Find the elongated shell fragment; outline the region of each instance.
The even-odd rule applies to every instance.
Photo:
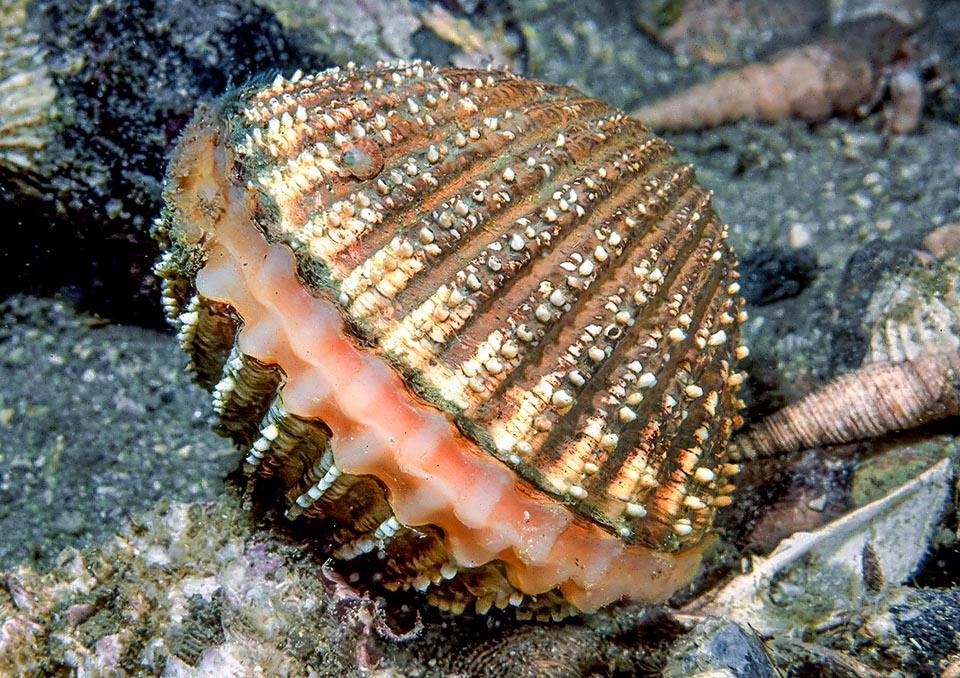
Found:
[[[736,415],[739,303],[733,253],[691,166],[675,160],[667,144],[621,112],[566,87],[533,81],[504,72],[437,68],[418,63],[323,72],[239,88],[199,113],[183,135],[169,169],[165,210],[154,231],[165,252],[156,269],[164,281],[164,304],[201,383],[212,391],[221,431],[246,449],[246,466],[259,497],[274,496],[287,514],[325,541],[342,570],[359,572],[388,590],[414,589],[447,610],[518,606],[523,613],[554,618],[624,598],[659,601],[693,578],[716,507],[729,502],[731,468],[723,456]]]

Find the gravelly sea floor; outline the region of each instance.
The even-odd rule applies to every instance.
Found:
[[[46,562],[63,547],[99,540],[127,514],[145,509],[159,498],[193,500],[213,497],[238,458],[227,442],[210,432],[209,401],[184,370],[185,359],[171,333],[128,326],[109,325],[77,312],[67,300],[14,295],[0,302],[0,535],[0,566],[27,561]],[[775,371],[777,364],[809,383],[832,373],[834,330],[857,320],[836,301],[852,281],[843,274],[846,261],[866,243],[882,237],[887,244],[876,259],[860,262],[861,276],[875,278],[895,265],[890,250],[904,258],[934,224],[956,219],[960,206],[956,188],[960,181],[960,134],[955,127],[934,121],[925,123],[920,133],[890,141],[857,123],[835,122],[814,130],[793,121],[771,127],[746,122],[732,128],[674,139],[677,147],[700,167],[701,181],[716,190],[718,209],[731,225],[738,251],[748,254],[762,244],[789,248],[790,230],[808,233],[821,268],[819,276],[800,296],[762,307],[749,307],[751,320],[745,330],[755,371]],[[739,172],[743,147],[764,158],[764,167]]]
[[[195,500],[215,497],[240,456],[212,432],[208,399],[184,371],[185,360],[172,333],[104,323],[76,311],[67,299],[33,297],[15,293],[0,304],[0,569],[24,562],[47,564],[65,545],[80,546],[102,540],[126,516],[146,509],[160,499]],[[833,121],[814,126],[792,120],[772,125],[745,122],[712,131],[669,137],[681,154],[699,165],[701,183],[715,190],[718,211],[731,226],[733,243],[745,259],[762,247],[772,247],[786,259],[796,254],[793,245],[805,245],[817,260],[817,277],[797,296],[763,306],[749,305],[751,318],[744,332],[753,353],[747,365],[776,395],[757,396],[775,402],[859,362],[858,318],[873,283],[906,259],[931,228],[960,219],[960,129],[948,118],[927,118],[915,133],[894,138],[877,131],[877,121]],[[648,44],[651,77],[625,89],[628,76],[611,77],[604,68],[594,80],[573,74],[594,94],[626,106],[637,101],[637,93],[659,90],[672,68],[683,81],[691,75]],[[541,75],[561,78],[562,71],[551,64]],[[636,57],[629,62],[628,72],[643,70]],[[635,32],[616,40],[637,39]]]
[[[185,359],[171,334],[141,328],[106,324],[76,312],[69,303],[55,299],[15,295],[0,302],[0,535],[0,568],[27,561],[46,565],[64,546],[96,542],[109,535],[126,516],[145,509],[160,499],[197,500],[215,497],[237,458],[229,443],[210,432],[207,399],[184,370]]]

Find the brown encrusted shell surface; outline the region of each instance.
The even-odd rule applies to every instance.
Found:
[[[29,172],[38,151],[47,144],[54,129],[50,123],[50,110],[56,96],[56,90],[43,61],[43,52],[38,35],[24,29],[27,4],[25,0],[11,0],[0,5],[0,175],[5,173]]]
[[[663,600],[694,576],[716,507],[729,501],[731,467],[723,461],[736,410],[739,300],[733,253],[691,166],[676,160],[667,144],[631,118],[568,87],[523,79],[507,72],[447,69],[416,63],[330,71],[241,87],[198,113],[181,140],[169,169],[165,210],[154,231],[165,252],[157,270],[164,280],[164,304],[202,385],[212,390],[222,432],[247,449],[246,466],[260,497],[274,493],[289,518],[309,524],[346,570],[360,572],[387,589],[417,589],[436,605],[458,611],[474,600],[478,611],[511,604],[544,617],[594,609],[624,596],[647,601]]]

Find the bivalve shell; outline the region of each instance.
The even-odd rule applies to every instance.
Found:
[[[724,463],[725,446],[737,419],[739,297],[734,258],[706,193],[694,181],[694,170],[639,122],[570,88],[521,78],[508,72],[441,68],[415,63],[332,70],[243,86],[198,112],[178,145],[169,169],[164,211],[153,231],[165,251],[156,269],[164,281],[164,304],[201,384],[212,392],[220,430],[246,449],[245,464],[258,498],[267,497],[323,543],[341,569],[388,590],[416,590],[444,609],[508,607],[543,618],[596,608],[620,598],[662,601],[695,574],[716,507],[729,502],[731,465]]]

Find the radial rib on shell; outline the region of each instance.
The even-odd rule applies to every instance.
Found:
[[[675,160],[667,144],[621,112],[567,87],[532,81],[504,72],[448,69],[416,64],[330,71],[241,87],[198,113],[179,143],[168,173],[166,208],[154,231],[166,251],[156,269],[164,279],[165,306],[202,384],[211,389],[223,432],[248,449],[245,465],[255,485],[277,496],[290,518],[310,524],[346,568],[369,572],[386,589],[417,589],[439,606],[459,611],[474,600],[478,611],[512,604],[545,617],[593,609],[625,596],[644,601],[663,600],[694,575],[716,507],[729,501],[731,467],[722,462],[738,404],[734,392],[740,298],[727,237],[690,165]]]

